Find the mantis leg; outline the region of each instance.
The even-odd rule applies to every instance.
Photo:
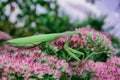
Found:
[[[76,66],[76,70],[82,62],[85,57],[84,53],[81,52],[71,48],[69,48],[70,51],[79,55],[80,57],[82,55],[83,56],[81,61],[78,61],[77,65]]]
[[[78,61],[80,61],[80,59],[75,55],[67,48],[65,50],[70,56]]]
[[[80,59],[74,54],[73,53],[69,48],[68,45],[69,47],[69,43],[72,37],[72,34],[65,43],[64,48],[64,49],[70,56],[78,61],[80,61]]]
[[[84,53],[81,52],[71,48],[69,48],[70,51],[77,54],[81,56],[82,55],[83,56],[82,59],[86,58],[85,57]]]

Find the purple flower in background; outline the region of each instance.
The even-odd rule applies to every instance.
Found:
[[[5,33],[1,31],[0,32],[0,41],[1,39],[6,40],[11,39],[11,36],[6,33]]]
[[[7,40],[12,39],[12,37],[6,33],[1,31],[0,32],[0,53],[4,53],[11,52],[12,50],[12,52],[17,50],[17,48],[7,45],[5,41],[3,40]]]

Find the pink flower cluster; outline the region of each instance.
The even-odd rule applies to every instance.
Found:
[[[102,49],[103,53],[110,53],[114,54],[114,49],[111,43],[110,38],[108,38],[108,36],[106,34],[96,30],[92,29],[88,27],[84,27],[86,28],[80,28],[75,31],[79,31],[80,33],[80,35],[77,34],[73,35],[71,41],[70,40],[69,46],[74,48],[76,47],[85,48],[92,51],[97,52],[101,52]],[[55,47],[56,45],[59,49],[63,48],[64,44],[68,38],[70,36],[68,35],[66,36],[64,36],[59,38],[55,40],[54,41]]]
[[[109,58],[107,59],[107,63],[114,64],[120,68],[120,58],[116,57],[112,57],[114,58]]]
[[[31,80],[30,77],[30,76],[34,76],[35,75],[39,78],[44,79],[44,75],[46,74],[53,75],[53,78],[58,79],[61,77],[62,72],[65,72],[69,74],[70,75],[72,75],[72,70],[69,65],[65,60],[60,60],[55,56],[46,55],[45,53],[41,52],[39,47],[37,45],[37,47],[29,49],[21,49],[17,51],[13,54],[14,53],[8,54],[10,53],[5,53],[0,55],[0,69],[2,69],[2,74],[1,72],[2,78],[0,79],[5,80],[13,80],[14,76],[10,76],[13,74],[16,74],[21,77],[24,77],[25,80]]]
[[[18,50],[18,48],[11,46],[10,46],[5,43],[3,43],[0,47],[0,54],[6,53],[10,52],[8,53],[13,53]]]
[[[80,75],[82,77],[86,77],[88,73],[89,73],[93,74],[91,76],[91,80],[120,80],[120,68],[116,65],[120,65],[120,58],[110,58],[106,61],[108,62],[95,62],[90,60],[86,61],[85,61],[81,64],[79,68],[77,68],[76,73]]]

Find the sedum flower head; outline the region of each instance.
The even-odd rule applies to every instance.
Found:
[[[75,34],[73,35],[71,40],[69,44],[69,46],[73,48],[78,48],[79,46],[79,49],[83,49],[95,52],[98,53],[96,52],[103,53],[112,53],[114,56],[114,49],[111,43],[111,41],[108,35],[106,35],[106,34],[96,30],[92,29],[88,27],[84,27],[86,28],[80,28],[75,30],[80,32],[80,34]],[[64,44],[68,38],[70,36],[68,35],[58,38],[55,40],[54,41],[55,46],[56,46],[60,49],[62,49],[64,45]]]
[[[46,54],[40,51],[40,47],[37,46],[37,47],[29,49],[23,49],[17,50],[14,54],[10,54],[6,53],[0,55],[0,69],[2,69],[2,74],[1,72],[2,78],[2,79],[7,80],[8,80],[8,78],[12,80],[14,77],[14,75],[18,75],[16,76],[21,77],[25,79],[25,80],[29,80],[33,78],[29,78],[33,76],[38,78],[43,79],[45,78],[45,75],[50,75],[55,79],[59,79],[61,76],[62,72],[64,72],[70,75],[72,75],[72,70],[68,63],[64,60],[60,60],[55,56],[50,55],[46,55]]]
[[[86,77],[88,73],[91,73],[91,80],[120,80],[120,68],[118,67],[114,64],[113,64],[106,62],[107,63],[103,62],[94,62],[90,60],[86,60],[88,61],[85,61],[81,64],[79,68],[77,68],[76,73],[80,76],[84,78]]]

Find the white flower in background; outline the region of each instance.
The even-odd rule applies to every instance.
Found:
[[[4,14],[7,16],[9,16],[9,21],[13,23],[15,23],[17,19],[17,17],[16,16],[21,13],[22,13],[18,6],[15,2],[12,2],[12,4],[7,4],[6,8],[5,6]],[[11,8],[10,10],[11,5],[14,7],[13,11],[11,11]]]
[[[112,12],[112,13],[108,15],[104,21],[103,29],[106,31],[108,31],[112,34],[116,34],[116,31],[119,32],[118,30],[120,30],[120,27],[117,26],[120,26],[120,22],[119,24],[120,20],[120,14],[116,12]]]
[[[39,4],[37,4],[36,7],[36,14],[39,15],[47,12],[47,10]]]
[[[58,0],[58,3],[60,7],[59,11],[60,15],[64,15],[64,14],[69,16],[72,22],[76,21],[77,20],[81,22],[82,22],[88,18],[89,16],[98,18],[101,17],[102,14],[101,13],[99,9],[96,8],[98,7],[96,7],[92,4],[88,2],[85,0]]]
[[[90,16],[94,17],[95,18],[100,18],[102,16],[106,16],[105,20],[104,21],[105,25],[104,23],[103,28],[106,32],[107,31],[109,30],[107,29],[114,28],[110,30],[109,33],[114,34],[119,37],[120,37],[120,31],[119,33],[120,27],[120,22],[119,24],[120,18],[120,0],[95,0],[95,3],[94,4],[90,3],[90,0],[88,3],[88,0],[58,0],[58,3],[60,7],[59,11],[60,15],[60,16],[64,15],[64,14],[69,16],[72,22],[74,22],[78,20],[78,21],[82,22],[88,18]]]
[[[104,21],[103,29],[106,31],[108,31],[109,30],[109,33],[113,34],[118,37],[120,38],[120,0],[96,0],[96,3],[95,4],[99,9],[106,17]],[[112,29],[110,30],[108,29]]]

